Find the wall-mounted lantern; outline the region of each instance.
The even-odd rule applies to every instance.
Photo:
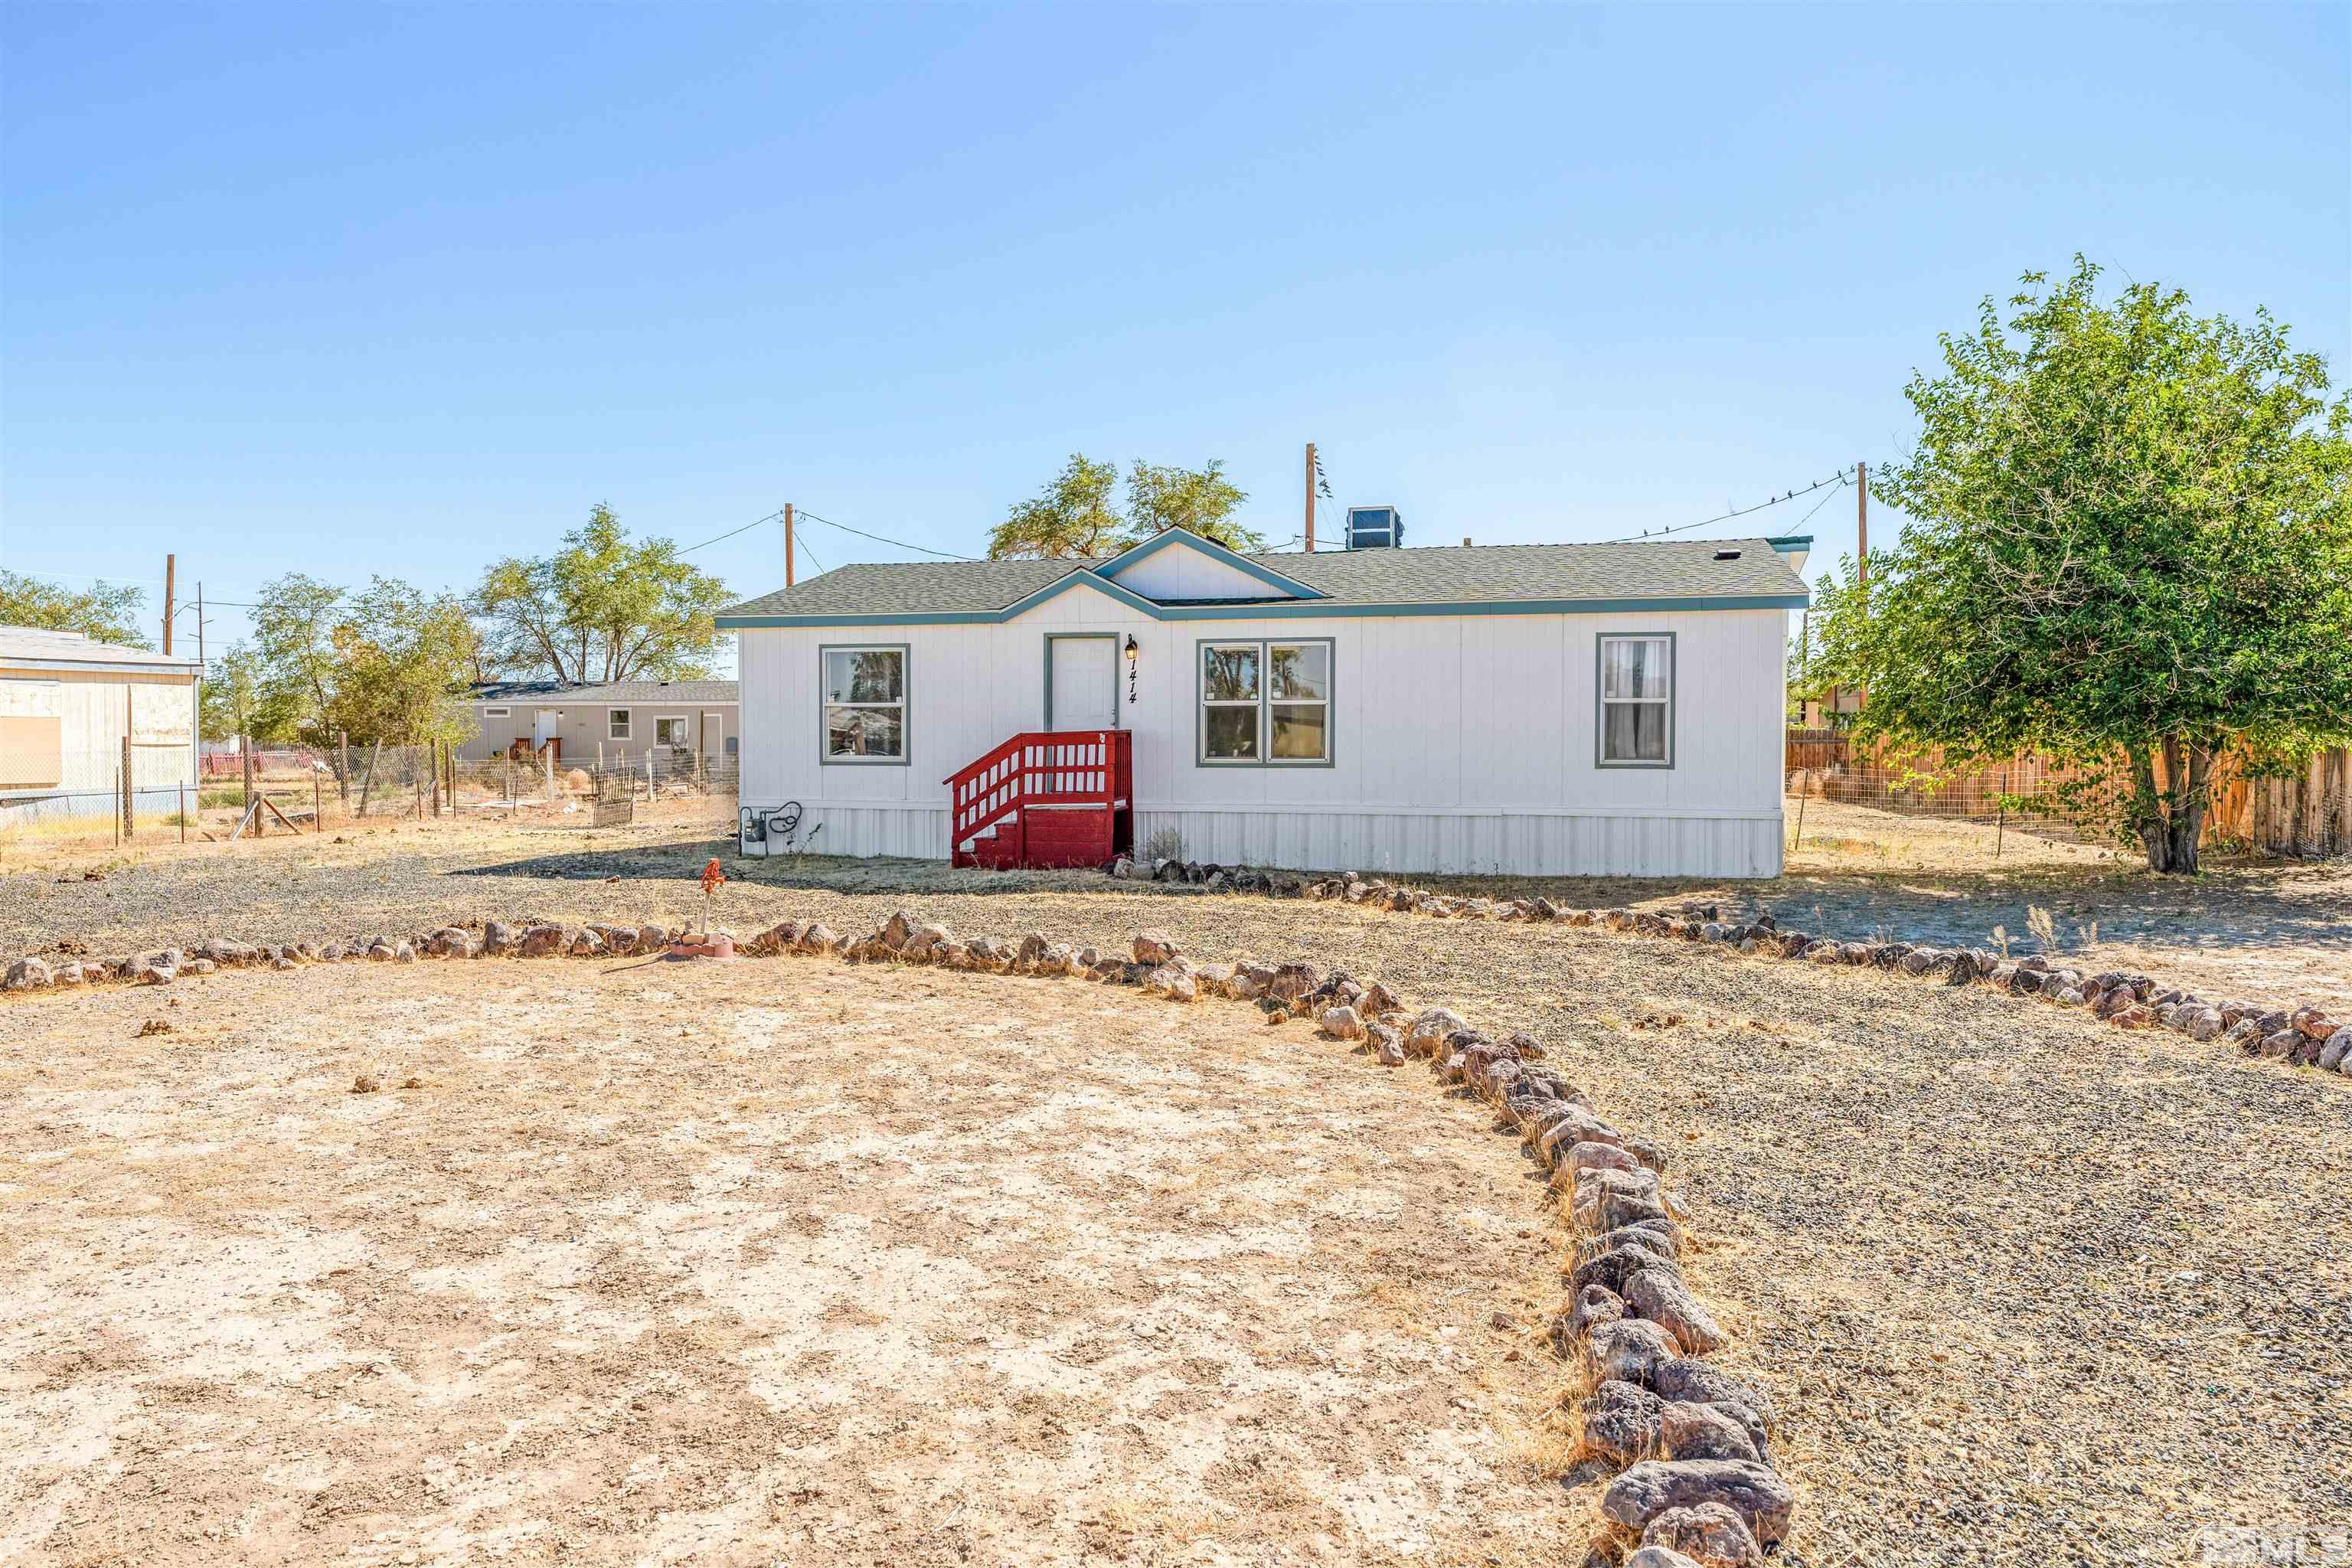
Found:
[[[1128,700],[1131,706],[1137,701],[1137,674],[1140,650],[1139,646],[1133,635],[1129,633],[1125,639],[1124,651],[1129,671]]]

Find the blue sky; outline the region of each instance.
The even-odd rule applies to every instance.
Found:
[[[286,570],[465,587],[495,555],[544,549],[603,499],[635,528],[697,542],[792,501],[824,516],[941,550],[978,553],[986,528],[1077,449],[1118,462],[1225,460],[1270,539],[1297,531],[1302,443],[1318,441],[1339,500],[1398,502],[1416,542],[1591,540],[1691,521],[1901,449],[1912,426],[1899,388],[1983,295],[2081,251],[2130,277],[2179,282],[2209,310],[2273,309],[2345,374],[2352,344],[2352,7],[1042,7],[15,5],[0,16],[0,565],[39,573],[158,578],[165,550],[219,602]],[[772,526],[699,552],[748,595],[782,580]],[[823,564],[908,555],[811,524],[803,537]],[[1811,518],[1827,556],[1853,546],[1851,490]],[[1795,529],[1812,500],[1698,534]],[[233,607],[213,622],[213,649],[244,629]]]

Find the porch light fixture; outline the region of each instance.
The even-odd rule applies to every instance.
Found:
[[[1139,646],[1134,637],[1130,633],[1126,638],[1124,647],[1125,657],[1130,664],[1134,664],[1139,658]]]

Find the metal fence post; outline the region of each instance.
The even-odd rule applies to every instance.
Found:
[[[134,836],[133,804],[135,781],[131,737],[126,731],[121,745],[121,776],[122,781],[121,811],[122,837],[127,841]]]

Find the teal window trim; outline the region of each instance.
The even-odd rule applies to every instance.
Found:
[[[1196,766],[1214,768],[1313,769],[1336,767],[1337,657],[1336,639],[1328,637],[1266,637],[1199,638],[1194,643]],[[1324,756],[1309,759],[1277,759],[1271,756],[1273,697],[1271,648],[1318,645],[1326,648]],[[1206,752],[1208,701],[1205,691],[1205,662],[1208,650],[1220,647],[1254,647],[1258,655],[1258,685],[1255,707],[1257,728],[1257,756],[1250,758],[1211,758]]]
[[[1678,763],[1679,663],[1677,634],[1670,631],[1603,631],[1595,635],[1595,765],[1596,769],[1673,771]],[[1612,640],[1661,640],[1667,644],[1667,748],[1664,761],[1610,760],[1605,755],[1608,699],[1605,694],[1605,645]]]
[[[911,655],[909,644],[866,641],[819,645],[816,716],[816,746],[820,766],[907,766],[911,764],[912,738],[911,708]],[[895,650],[900,654],[900,754],[895,757],[858,756],[837,756],[830,753],[827,697],[824,668],[827,654],[835,651],[870,652]]]
[[[1118,722],[1119,715],[1118,689],[1119,634],[1113,632],[1093,632],[1076,633],[1055,632],[1045,634],[1044,697],[1043,700],[1044,730],[1049,731],[1055,729],[1053,710],[1053,664],[1054,644],[1060,640],[1105,640],[1114,645],[1110,672],[1110,691],[1113,728],[1122,728]]]

